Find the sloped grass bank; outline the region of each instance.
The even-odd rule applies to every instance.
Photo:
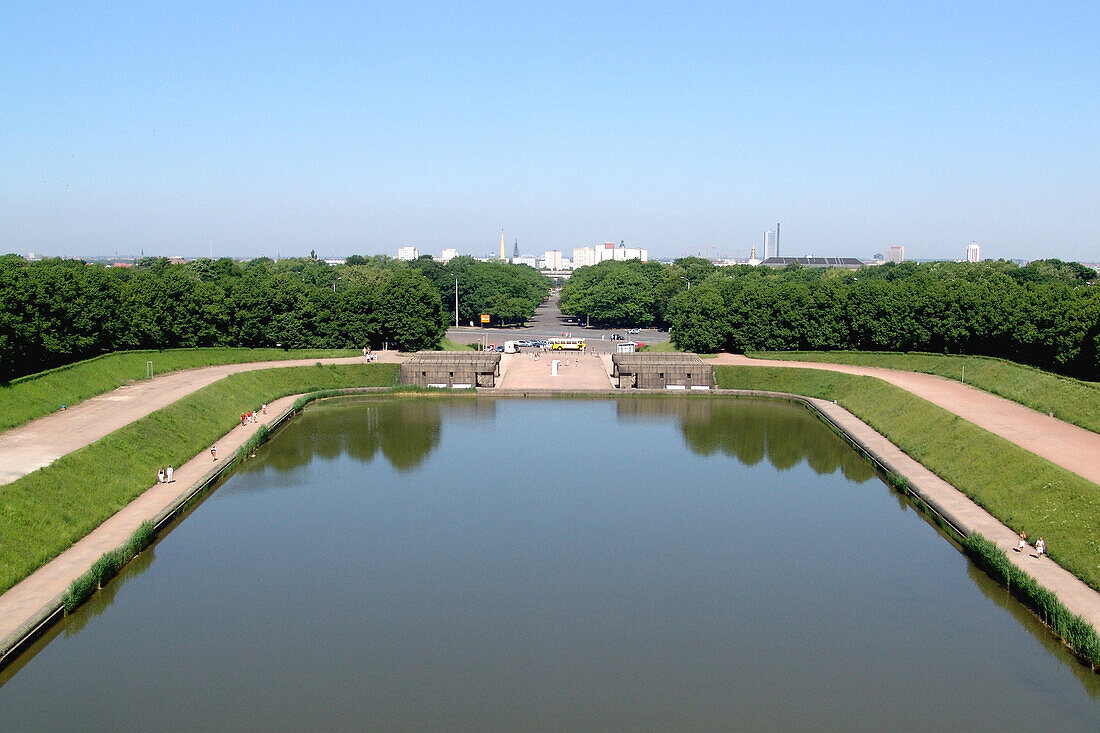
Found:
[[[358,387],[392,387],[397,383],[398,367],[394,364],[286,367],[234,374],[58,460],[49,465],[0,488],[0,593],[6,590],[77,541],[154,483],[158,466],[180,465],[204,450],[239,423],[239,413],[286,395]]]
[[[1100,637],[1092,626],[1082,618],[1071,613],[1054,594],[1043,588],[1029,575],[1010,562],[1006,553],[994,544],[976,532],[962,542],[963,548],[971,559],[991,577],[1003,586],[1050,628],[1083,660],[1094,670],[1100,668]]]
[[[154,376],[174,371],[224,364],[354,356],[360,352],[349,350],[303,350],[224,348],[196,348],[156,351],[149,350],[117,352],[16,379],[0,386],[0,432],[58,410],[61,404],[73,405],[133,381],[146,379],[148,362],[152,361]]]
[[[782,391],[835,401],[840,404],[1014,530],[1025,530],[1029,536],[1044,536],[1050,557],[1095,589],[1100,590],[1100,487],[901,389],[874,378],[811,369],[716,366],[715,381],[720,388]]]
[[[1032,408],[1043,413],[1050,413],[1062,420],[1094,432],[1100,432],[1100,383],[1083,381],[1043,371],[1036,368],[990,357],[945,355],[917,352],[907,353],[831,351],[827,352],[754,352],[746,355],[752,357],[824,363],[835,363],[887,368],[931,374],[958,381],[962,380],[965,372],[965,383]]]

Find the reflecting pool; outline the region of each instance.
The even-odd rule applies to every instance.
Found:
[[[365,398],[316,404],[284,429],[91,603],[54,630],[0,679],[0,718],[6,731],[68,728],[530,730],[1020,729],[1095,730],[1100,722],[1100,682],[1024,611],[978,571],[834,434],[799,405],[698,396],[525,400],[466,396]]]

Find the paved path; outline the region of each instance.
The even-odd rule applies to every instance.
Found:
[[[713,361],[717,364],[815,369],[876,377],[908,391],[1036,454],[1100,486],[1100,435],[1048,416],[1014,402],[957,382],[933,375],[875,367],[749,358],[741,355],[721,354]]]
[[[934,508],[954,526],[965,534],[979,532],[1006,552],[1011,561],[1056,595],[1071,612],[1081,616],[1100,631],[1100,594],[1047,557],[1040,558],[1030,546],[1023,552],[1016,552],[1017,534],[968,498],[846,410],[829,401],[808,399],[811,404],[829,420],[859,443],[891,472],[908,478],[911,490]]]
[[[363,363],[363,357],[354,357],[256,362],[214,366],[168,373],[146,381],[135,382],[0,434],[0,487],[30,472],[47,465],[64,455],[94,442],[114,431],[231,374],[250,370],[312,365],[319,362],[327,364],[346,364]],[[405,356],[393,351],[376,352],[380,362],[400,362]]]
[[[540,359],[534,360],[535,351],[526,351],[522,353],[503,355],[501,363],[501,377],[497,385],[500,390],[519,390],[526,389],[568,391],[608,390],[613,387],[608,370],[609,360],[592,353],[568,352],[539,352]],[[551,365],[554,360],[560,360],[558,375],[551,375]]]
[[[217,464],[208,452],[203,452],[174,471],[174,482],[163,484],[155,483],[146,491],[70,548],[0,596],[0,660],[9,648],[57,608],[61,598],[73,580],[83,574],[102,555],[123,545],[143,521],[152,520],[177,502],[178,497],[188,496]],[[229,457],[264,424],[270,424],[293,405],[296,396],[288,396],[271,403],[267,415],[260,415],[258,423],[237,426],[216,443],[220,462]]]

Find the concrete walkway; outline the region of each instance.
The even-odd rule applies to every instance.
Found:
[[[976,531],[1000,547],[1014,564],[1036,579],[1042,586],[1055,593],[1071,612],[1081,616],[1100,631],[1100,594],[1047,557],[1038,557],[1030,544],[1024,552],[1015,552],[1018,538],[1014,532],[963,494],[843,408],[830,401],[792,396],[797,399],[805,401],[867,451],[881,465],[891,472],[908,478],[911,490],[939,513],[953,526],[966,535]]]
[[[719,354],[713,364],[815,369],[875,377],[906,390],[1094,483],[1100,485],[1100,435],[1048,416],[1014,402],[957,382],[933,375],[875,367],[748,358],[742,355]]]
[[[592,390],[605,391],[613,387],[605,359],[598,354],[575,352],[540,352],[537,360],[533,358],[535,351],[503,355],[501,365],[501,377],[498,383],[498,389],[512,391],[525,389],[570,392],[580,392]],[[561,361],[557,376],[551,374],[553,360]]]
[[[322,364],[347,364],[364,363],[361,356],[352,357],[256,362],[214,366],[168,373],[151,379],[130,384],[0,434],[0,487],[48,464],[68,453],[90,444],[135,421],[231,374],[253,370]],[[376,352],[379,362],[399,362],[406,356],[394,351]]]
[[[260,415],[257,423],[237,426],[216,443],[219,459],[215,463],[208,452],[203,452],[175,470],[172,483],[155,484],[67,550],[0,596],[0,664],[19,641],[53,615],[72,581],[84,573],[105,553],[122,546],[144,520],[156,521],[207,481],[212,473],[231,456],[264,424],[271,425],[291,408],[297,396],[288,396],[269,404],[267,415]]]

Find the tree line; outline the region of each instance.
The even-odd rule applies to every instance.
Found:
[[[670,328],[672,340],[679,348],[700,352],[728,351],[841,350],[920,351],[1000,357],[1091,380],[1100,379],[1100,288],[1095,271],[1079,264],[1044,259],[1022,267],[1008,261],[907,263],[865,267],[857,270],[792,266],[777,270],[746,266],[719,268],[700,258],[686,258],[669,265],[637,262],[607,262],[577,271],[561,293],[562,311],[611,326],[650,325]]]
[[[13,254],[0,257],[0,381],[118,350],[210,346],[312,348],[380,348],[384,342],[403,350],[436,348],[453,316],[456,275],[459,279],[460,317],[465,323],[486,312],[498,323],[527,321],[546,294],[550,282],[531,267],[456,258],[445,266],[428,259],[408,263],[385,257],[351,256],[344,265],[332,266],[311,257],[275,260],[261,258],[242,263],[227,258],[172,264],[162,258],[145,258],[131,268],[107,268],[74,260],[49,259],[31,262]]]

